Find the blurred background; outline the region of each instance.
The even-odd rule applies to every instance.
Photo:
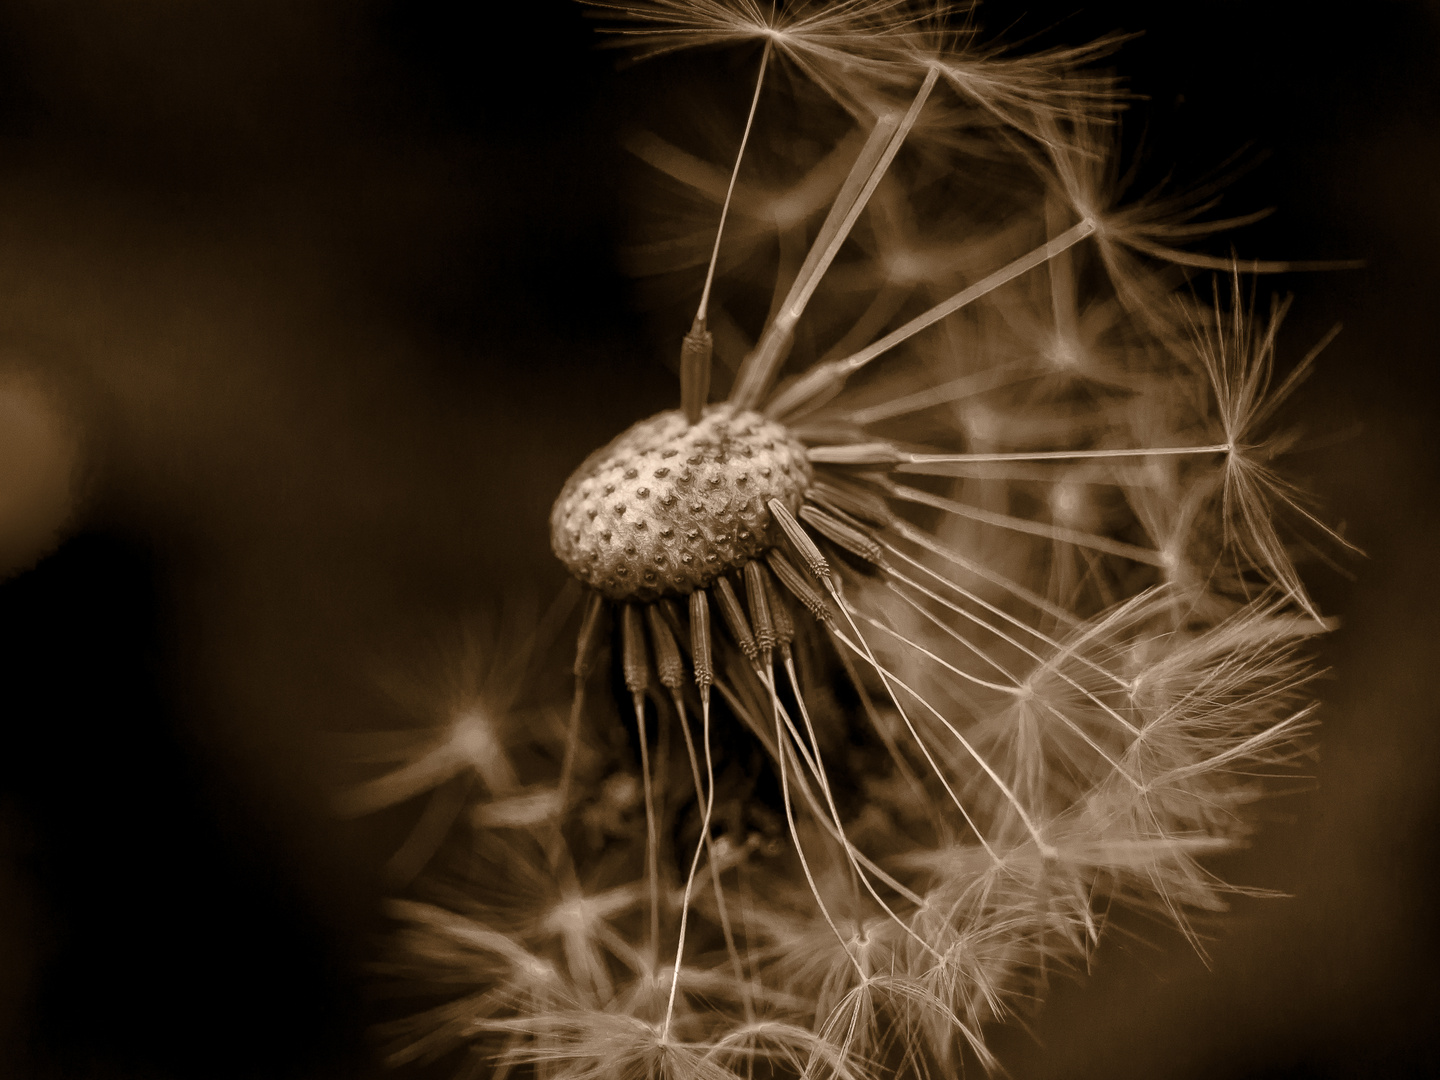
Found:
[[[547,508],[573,465],[635,418],[675,403],[670,356],[616,265],[626,206],[621,132],[644,119],[668,76],[664,67],[617,72],[579,7],[565,0],[458,7],[433,0],[0,0],[0,932],[0,1075],[39,1080],[221,1080],[382,1076],[367,1029],[380,1007],[363,966],[376,955],[383,864],[405,823],[335,821],[328,735],[388,715],[375,670],[425,653],[484,603],[552,594],[563,578],[548,549]],[[1314,567],[1315,592],[1343,626],[1326,644],[1322,750],[1311,789],[1268,805],[1256,845],[1220,869],[1233,880],[1293,893],[1291,900],[1240,900],[1209,943],[1209,966],[1164,929],[1110,940],[1094,973],[1058,985],[1028,1028],[996,1036],[1016,1078],[1439,1076],[1435,842],[1440,833],[1440,543],[1435,438],[1440,330],[1440,4],[1379,0],[1337,19],[1293,0],[1178,5],[993,1],[980,13],[989,31],[1039,46],[1139,30],[1113,61],[1143,100],[1126,120],[1127,144],[1143,148],[1141,180],[1197,181],[1237,153],[1250,166],[1228,188],[1225,210],[1279,209],[1211,250],[1274,258],[1365,258],[1365,270],[1267,279],[1260,289],[1297,292],[1281,355],[1292,363],[1337,320],[1345,326],[1290,412],[1309,433],[1293,466],[1367,556],[1340,574]]]

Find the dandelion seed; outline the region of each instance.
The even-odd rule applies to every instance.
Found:
[[[539,625],[530,618],[481,622],[467,628],[452,660],[435,684],[411,676],[391,679],[390,691],[418,723],[406,730],[349,734],[346,739],[349,758],[357,764],[386,766],[384,771],[342,792],[336,799],[337,810],[347,815],[369,814],[428,794],[426,805],[405,843],[390,861],[391,875],[406,882],[422,869],[469,805],[471,822],[488,827],[530,827],[555,819],[562,803],[543,763],[545,735],[556,730],[556,714],[544,704],[526,700],[526,679],[532,675],[544,638],[552,632],[546,625],[569,608],[563,597]]]

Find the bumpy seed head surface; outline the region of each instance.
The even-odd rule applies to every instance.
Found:
[[[698,424],[690,425],[680,410],[666,411],[639,422],[588,458],[566,483],[551,512],[552,548],[573,575],[615,601],[649,601],[664,595],[683,595],[705,586],[769,548],[779,531],[772,535],[768,499],[777,498],[794,512],[812,481],[812,471],[802,446],[784,426],[756,413],[722,404],[708,408]]]

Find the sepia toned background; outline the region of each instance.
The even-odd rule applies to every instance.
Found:
[[[0,1076],[60,1080],[317,1080],[382,1076],[366,1026],[386,1010],[365,970],[382,930],[380,865],[406,827],[403,815],[357,824],[332,818],[333,734],[389,715],[375,672],[426,660],[482,605],[549,597],[562,581],[546,538],[549,501],[582,456],[636,418],[675,403],[672,351],[616,266],[627,206],[622,132],[661,106],[674,66],[618,72],[569,0],[481,5],[464,17],[436,0],[229,0],[0,0],[0,916]],[[1227,160],[1237,167],[1224,210],[1279,209],[1208,251],[1274,258],[1366,259],[1365,270],[1273,278],[1259,289],[1297,292],[1281,355],[1292,363],[1337,320],[1345,326],[1289,412],[1308,434],[1291,465],[1366,555],[1337,572],[1313,566],[1315,593],[1343,624],[1325,645],[1324,728],[1311,786],[1266,806],[1255,846],[1222,867],[1230,879],[1292,894],[1292,899],[1241,899],[1208,938],[1208,966],[1172,931],[1133,923],[1111,938],[1094,972],[1056,983],[1046,1008],[997,1041],[1016,1078],[1439,1076],[1435,841],[1440,837],[1440,464],[1435,431],[1440,390],[1440,4],[1383,0],[1335,18],[1291,0],[1180,5],[993,1],[981,12],[988,29],[1039,46],[1138,30],[1113,61],[1140,95],[1124,127],[1145,183],[1202,181]]]

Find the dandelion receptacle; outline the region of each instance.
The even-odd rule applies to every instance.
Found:
[[[679,406],[636,422],[576,468],[551,510],[551,546],[579,587],[569,691],[535,712],[514,707],[521,677],[553,687],[521,634],[493,636],[496,672],[437,733],[400,745],[360,791],[355,810],[430,795],[401,863],[414,879],[458,822],[468,829],[462,870],[431,868],[432,895],[395,903],[403,928],[392,969],[434,991],[436,1004],[394,1028],[396,1064],[456,1054],[467,1076],[668,1078],[950,1076],[967,1065],[998,1069],[985,1032],[1042,993],[1052,973],[1089,962],[1116,904],[1160,914],[1192,937],[1231,892],[1206,861],[1246,840],[1246,808],[1305,751],[1312,722],[1310,639],[1327,629],[1290,556],[1296,539],[1337,541],[1282,471],[1277,411],[1323,348],[1277,365],[1281,305],[1255,313],[1255,275],[1298,265],[1197,255],[1190,241],[1249,219],[1215,217],[1213,193],[1125,197],[1113,148],[1125,94],[1099,63],[1118,42],[1023,55],[983,44],[965,12],[896,0],[755,4],[744,0],[643,0],[589,5],[610,42],[643,59],[696,50],[731,54],[738,108],[630,140],[648,176],[632,266],[658,293],[685,302],[689,332],[678,336]]]

